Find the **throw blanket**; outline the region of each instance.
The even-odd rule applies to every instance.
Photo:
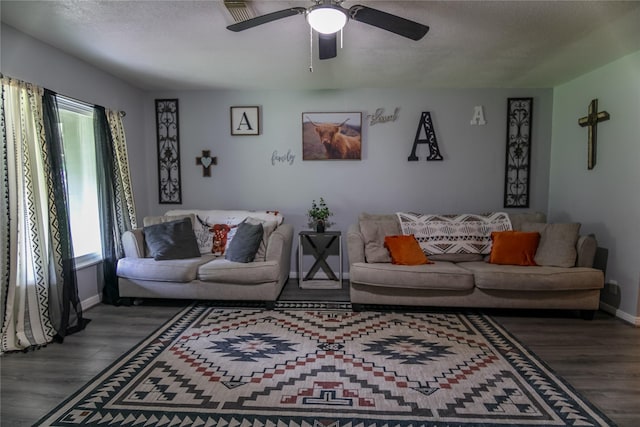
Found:
[[[447,254],[489,254],[491,249],[491,233],[495,231],[504,231],[513,229],[508,214],[501,212],[482,214],[440,215],[397,212],[397,215],[401,225],[402,232],[406,235],[413,234],[426,255]]]

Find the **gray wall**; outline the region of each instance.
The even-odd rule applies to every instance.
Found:
[[[145,170],[135,165],[144,165],[146,156],[144,143],[143,110],[143,92],[100,70],[61,51],[28,36],[2,23],[0,37],[1,44],[0,55],[0,71],[5,75],[36,84],[62,94],[90,103],[101,105],[107,108],[126,111],[127,115],[123,120],[126,132],[134,192],[136,196],[136,201],[141,215],[145,215],[145,210],[148,205],[145,186]],[[91,303],[95,302],[100,292],[100,285],[98,266],[93,265],[79,272],[79,291],[81,300]]]
[[[547,212],[549,158],[551,135],[552,89],[432,90],[365,89],[336,91],[204,91],[168,92],[148,94],[145,104],[147,160],[147,184],[150,195],[149,211],[158,215],[175,206],[158,204],[154,102],[155,98],[179,98],[179,105],[183,206],[191,208],[244,209],[279,209],[298,232],[306,228],[306,212],[312,201],[322,196],[335,214],[333,229],[345,231],[362,211],[385,213],[410,210],[428,213],[475,213],[502,210],[506,135],[506,105],[508,97],[534,97],[534,113],[531,196],[531,210]],[[363,126],[363,160],[302,161],[302,112],[363,112],[363,120],[380,107],[391,115],[397,106],[401,109],[396,122]],[[426,162],[427,147],[422,145],[419,162],[407,162],[422,111],[430,111],[444,162]],[[259,105],[262,112],[262,133],[258,136],[230,136],[229,106]],[[202,177],[202,168],[194,162],[204,149],[219,158],[210,178]],[[486,126],[469,125],[476,105],[484,106]],[[273,152],[283,155],[290,151],[295,157],[293,164],[272,162]]]
[[[384,89],[367,89],[340,91],[210,91],[145,93],[67,54],[3,25],[1,71],[5,74],[41,85],[65,95],[128,112],[125,121],[138,218],[176,208],[253,209],[277,209],[299,230],[306,229],[306,211],[314,198],[324,197],[335,214],[333,229],[345,231],[362,211],[391,213],[402,210],[436,213],[483,212],[501,210],[503,201],[506,115],[507,97],[534,97],[534,115],[530,210],[546,212],[548,199],[553,91],[549,89],[408,90]],[[301,112],[329,112],[359,111],[363,113],[363,159],[359,161],[302,161]],[[183,204],[179,206],[158,204],[154,102],[155,98],[178,98],[180,103],[180,126]],[[407,162],[422,111],[430,111],[444,162],[426,162],[427,147],[420,147],[418,162]],[[261,107],[262,132],[260,136],[231,137],[229,126],[229,106],[256,105]],[[210,150],[219,161],[210,178],[202,178],[202,169],[194,163],[203,150]],[[396,122],[368,126],[365,117],[381,107],[390,115],[396,107],[401,108]],[[96,294],[97,284],[90,278],[98,276],[98,270],[82,272],[81,295],[83,299]],[[470,126],[474,106],[484,106],[486,126]],[[290,151],[295,157],[293,164],[272,162],[272,154],[277,151],[281,156]]]
[[[550,221],[581,221],[583,233],[595,233],[600,246],[608,249],[607,282],[617,282],[618,286],[607,286],[601,297],[610,310],[629,321],[640,324],[640,276],[638,243],[640,239],[640,228],[637,223],[640,216],[640,198],[638,194],[640,183],[640,147],[638,135],[638,128],[640,105],[640,52],[636,52],[554,89],[553,137],[552,141],[549,207]],[[597,164],[592,171],[587,170],[587,130],[578,126],[577,120],[587,114],[588,105],[593,98],[599,99],[599,111],[607,110],[611,120],[598,124]]]

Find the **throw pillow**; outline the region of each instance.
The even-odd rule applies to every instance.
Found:
[[[230,261],[237,262],[248,263],[253,261],[258,250],[263,237],[263,228],[262,224],[251,224],[247,222],[243,222],[238,225],[235,235],[226,252],[225,258]]]
[[[361,233],[364,239],[365,247],[365,257],[367,262],[372,263],[388,263],[392,261],[388,251],[384,245],[384,240],[387,235],[400,235],[401,231],[397,220],[394,218],[389,220],[379,219],[381,220],[371,219],[360,219],[359,224]]]
[[[190,217],[178,220],[170,221],[148,226],[143,228],[143,233],[147,244],[154,259],[159,260],[180,259],[200,257],[200,253]]]
[[[213,227],[217,224],[226,225],[230,228],[226,235],[226,240],[225,249],[227,248],[235,232],[235,228],[238,224],[246,219],[246,216],[241,216],[229,214],[229,215],[220,214],[215,216],[208,216],[196,215],[196,226],[193,228],[197,238],[201,253],[211,253],[215,242]],[[217,254],[221,254],[225,251],[219,250]],[[222,240],[224,240],[221,235]]]
[[[503,231],[503,232],[491,232],[492,246],[489,258],[489,263],[509,265],[536,266],[534,258],[540,239],[540,234],[536,232]]]
[[[384,244],[390,253],[392,264],[405,265],[415,265],[430,264],[430,262],[420,247],[414,235],[398,235],[394,236],[386,236],[384,239]]]
[[[522,227],[522,231],[539,232],[541,236],[535,257],[535,262],[539,265],[544,266],[573,267],[576,263],[577,254],[576,245],[579,237],[580,223],[558,223],[554,224],[534,223],[525,223]]]
[[[263,236],[258,250],[255,256],[255,261],[264,261],[266,258],[266,253],[268,241],[270,236],[277,227],[278,225],[277,221],[271,221],[265,220],[258,218],[253,217],[249,217],[244,221],[254,225],[258,224],[262,224],[263,228]]]
[[[231,230],[238,226],[230,226],[226,224],[214,224],[209,230],[212,234],[212,244],[211,253],[220,256],[224,255],[225,251],[228,246],[230,240],[233,236],[230,235]]]
[[[149,226],[167,222],[171,221],[175,221],[181,219],[190,218],[193,226],[197,223],[195,223],[196,217],[192,214],[181,214],[179,215],[150,216],[143,217],[143,227],[147,227]],[[145,257],[151,256],[151,251],[148,245],[145,240],[144,251],[145,249]]]

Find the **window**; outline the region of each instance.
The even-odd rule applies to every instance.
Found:
[[[101,260],[102,255],[98,204],[94,126],[93,122],[94,108],[62,96],[57,95],[60,121],[60,128],[63,142],[65,163],[67,170],[67,183],[69,195],[69,207],[72,242],[77,266],[81,267]]]

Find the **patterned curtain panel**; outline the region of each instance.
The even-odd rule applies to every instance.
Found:
[[[103,273],[104,279],[103,302],[110,304],[118,304],[120,299],[117,282],[116,267],[118,259],[124,256],[121,238],[124,232],[136,227],[135,211],[131,189],[129,170],[122,124],[118,116],[119,125],[112,127],[108,119],[107,111],[103,107],[95,106],[94,124],[96,143],[96,152],[98,168],[99,203],[101,230],[103,245]]]
[[[116,216],[120,211],[122,218],[117,221],[129,229],[137,228],[136,212],[131,182],[127,148],[125,134],[122,119],[123,116],[121,112],[107,109],[106,113],[111,133],[113,144],[115,167],[116,195],[117,193],[116,202],[118,206],[116,210]]]
[[[50,187],[51,173],[44,130],[42,100],[43,90],[37,86],[6,77],[2,77],[0,132],[2,136],[0,194],[2,198],[1,243],[0,259],[2,271],[0,291],[2,324],[0,352],[19,350],[50,343],[57,333],[49,316],[50,285],[62,284],[62,257],[58,250],[60,243],[55,209],[51,207],[54,195]]]

